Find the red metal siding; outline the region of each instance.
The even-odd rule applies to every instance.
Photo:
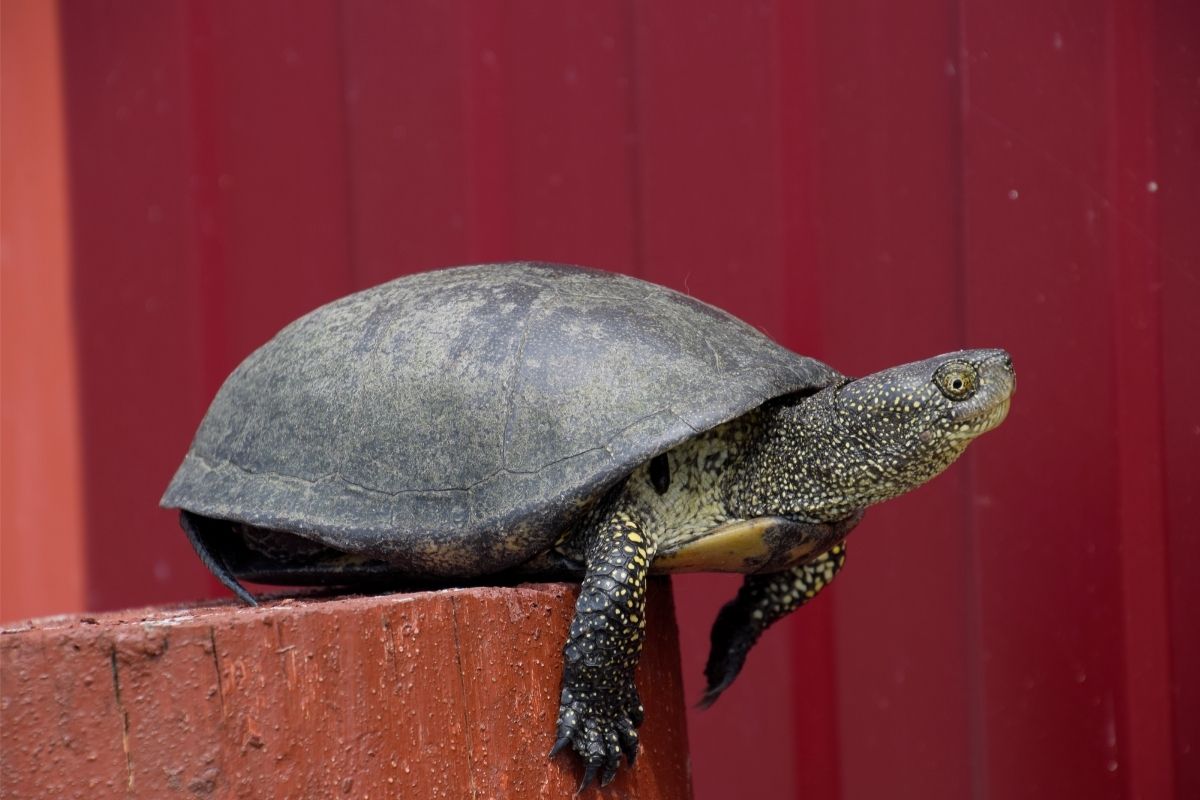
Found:
[[[207,305],[202,298],[199,232],[207,222],[197,210],[193,109],[188,83],[190,48],[183,5],[170,3],[133,5],[79,3],[61,5],[74,263],[75,312],[83,436],[84,499],[88,605],[100,609],[208,594],[214,584],[193,565],[189,545],[171,534],[171,516],[155,508],[156,489],[178,464],[178,450],[186,447],[211,393],[204,379],[209,357],[203,336]]]
[[[198,597],[216,590],[156,501],[222,376],[287,320],[339,294],[426,267],[519,257],[593,264],[665,283],[732,310],[786,343],[855,374],[964,345],[1009,347],[1021,378],[1012,418],[932,486],[873,511],[850,546],[849,567],[831,592],[765,638],[738,684],[714,709],[689,718],[697,798],[756,794],[813,798],[1164,797],[1200,794],[1200,666],[1196,529],[1200,385],[1194,369],[1200,301],[1200,13],[1184,0],[1032,3],[888,2],[602,3],[265,2],[109,3],[96,0],[62,4],[91,602],[97,608]],[[697,698],[710,620],[738,581],[705,575],[677,581],[688,695]]]
[[[1195,367],[1200,344],[1200,120],[1200,12],[1190,0],[1162,0],[1155,4],[1151,30],[1152,86],[1148,90],[1153,98],[1151,126],[1157,187],[1153,227],[1146,229],[1146,243],[1157,262],[1161,278],[1149,286],[1158,301],[1157,313],[1135,320],[1139,326],[1159,333],[1161,374],[1163,476],[1162,499],[1167,532],[1168,597],[1170,633],[1173,740],[1159,743],[1162,749],[1173,753],[1178,797],[1200,797],[1200,637],[1194,634],[1200,627],[1200,538],[1196,534],[1200,510],[1200,373]]]
[[[957,18],[954,3],[923,2],[916,6],[873,1],[816,5],[813,20],[814,101],[807,119],[816,131],[812,188],[823,356],[854,375],[963,346],[1009,346],[1007,341],[987,331],[967,337],[962,251],[961,172]],[[971,458],[997,459],[999,441],[983,440],[967,460],[920,491],[873,510],[849,543],[847,565],[835,594],[837,693],[844,797],[919,796],[945,799],[969,797],[978,784],[980,727],[976,719],[978,598],[968,504]],[[1011,436],[1010,423],[992,436],[999,440]],[[1024,366],[1018,353],[1015,361],[1023,383]]]
[[[745,13],[730,15],[720,2],[639,4],[635,18],[634,92],[637,154],[640,274],[726,308],[795,348],[811,350],[812,342],[798,338],[812,329],[800,322],[791,295],[812,296],[803,286],[807,273],[784,260],[782,151],[776,16],[771,4],[751,4]],[[832,695],[824,690],[805,699],[815,715],[803,714],[797,726],[796,687],[826,685],[816,678],[828,672],[828,641],[807,641],[808,651],[797,661],[799,631],[782,625],[757,646],[750,668],[754,677],[738,682],[712,710],[690,716],[694,780],[699,797],[799,796],[801,787],[833,786],[837,775],[836,751],[821,746],[834,740]],[[705,576],[676,579],[687,697],[698,698],[703,690],[701,669],[707,656],[709,628],[719,608],[736,593],[737,579]],[[809,608],[808,633],[820,633],[829,605]]]
[[[1170,678],[1158,654],[1167,644],[1151,632],[1143,653],[1123,638],[1149,629],[1126,630],[1125,606],[1162,590],[1164,563],[1150,559],[1136,585],[1124,582],[1136,548],[1161,549],[1163,532],[1152,502],[1123,517],[1123,505],[1137,489],[1128,470],[1155,469],[1156,407],[1161,401],[1136,390],[1141,375],[1156,387],[1153,351],[1141,362],[1127,358],[1133,349],[1154,344],[1136,326],[1135,299],[1121,289],[1148,290],[1146,254],[1126,247],[1143,239],[1135,221],[1153,175],[1142,161],[1147,140],[1123,135],[1148,112],[1116,84],[1138,78],[1141,39],[1116,49],[1142,15],[1130,4],[971,8],[963,23],[970,46],[966,69],[970,91],[964,117],[967,160],[966,197],[969,331],[991,330],[1003,336],[1022,369],[1021,409],[1013,421],[1027,420],[1025,436],[1008,437],[998,458],[975,460],[976,493],[987,500],[972,509],[981,558],[983,693],[987,785],[1001,796],[1060,796],[1069,792],[1090,797],[1170,796],[1167,719],[1156,701]],[[1130,719],[1142,713],[1143,732],[1131,737]],[[1127,199],[1126,176],[1141,188],[1137,199]],[[1150,665],[1150,672],[1131,682],[1128,671]],[[1019,36],[1041,45],[1015,48]]]

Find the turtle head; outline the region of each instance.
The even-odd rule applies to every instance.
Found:
[[[871,498],[871,503],[902,493],[934,477],[952,463],[975,437],[998,426],[1007,415],[1015,385],[1015,375],[1009,354],[999,349],[978,349],[950,353],[888,369],[841,385],[832,398],[837,425],[859,448],[866,474],[873,476],[884,496]]]
[[[811,396],[788,396],[764,407],[764,437],[750,450],[730,480],[731,506],[739,517],[782,516],[806,522],[834,522],[847,519],[874,503],[898,496],[930,480],[954,462],[974,438],[1002,423],[1008,411],[1016,381],[1010,357],[1004,350],[961,350],[826,387]]]

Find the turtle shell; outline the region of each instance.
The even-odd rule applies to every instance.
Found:
[[[675,445],[780,395],[815,390],[840,377],[831,367],[787,350],[735,317],[680,293],[630,277],[582,268],[527,262],[451,268],[403,277],[330,303],[293,322],[246,359],[223,383],[161,503],[212,518],[294,533],[337,550],[387,562],[403,574],[468,577],[502,571],[546,550],[591,503],[640,464]]]

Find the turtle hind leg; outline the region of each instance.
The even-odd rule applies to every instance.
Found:
[[[616,511],[588,534],[585,557],[586,569],[563,654],[563,677],[555,745],[551,757],[569,745],[585,763],[580,792],[597,776],[602,787],[616,777],[622,753],[631,767],[638,751],[637,729],[645,715],[633,680],[644,637],[644,614],[648,567],[653,557],[653,547],[647,540],[637,519],[623,511]]]
[[[208,545],[206,528],[207,519],[185,510],[180,510],[180,525],[201,561],[219,581],[247,605],[258,606],[256,599],[237,579],[228,568],[224,562]]]
[[[781,572],[747,576],[736,597],[721,609],[711,631],[711,649],[705,669],[707,688],[698,705],[707,709],[731,685],[743,667],[748,653],[764,631],[774,622],[805,604],[824,588],[845,564],[845,546],[842,542],[811,562]]]

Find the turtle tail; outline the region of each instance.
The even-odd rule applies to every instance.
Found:
[[[257,602],[253,595],[236,579],[225,563],[209,546],[207,524],[210,521],[206,518],[181,509],[180,514],[180,524],[201,561],[219,581],[245,603],[251,606],[258,606]]]

